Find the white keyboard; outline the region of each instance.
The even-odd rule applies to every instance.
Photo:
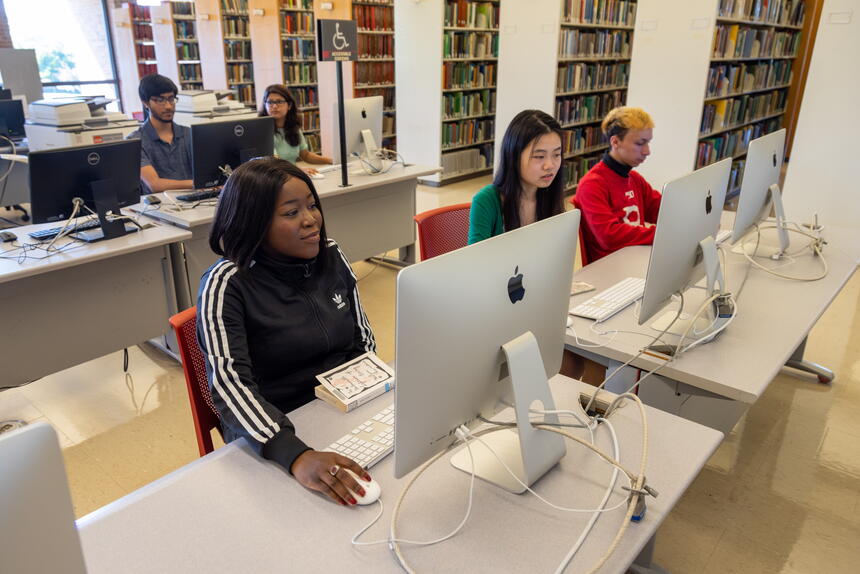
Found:
[[[392,405],[381,411],[374,416],[355,428],[350,432],[328,446],[324,450],[338,453],[353,460],[365,468],[370,468],[394,450],[394,406]]]
[[[645,279],[640,278],[628,277],[609,288],[596,294],[584,302],[571,309],[571,314],[601,322],[609,318],[625,308],[643,296]]]
[[[340,170],[341,166],[340,164],[333,164],[323,167],[319,168],[315,168],[318,172],[323,174],[332,172]],[[356,166],[359,163],[356,161],[348,161],[347,164],[347,168],[350,169]]]

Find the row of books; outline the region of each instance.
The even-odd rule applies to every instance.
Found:
[[[366,97],[383,96],[383,105],[384,109],[390,109],[395,107],[395,90],[388,88],[367,88],[355,87],[355,97]]]
[[[496,86],[496,64],[488,62],[443,62],[443,89],[491,88]]]
[[[560,34],[559,57],[620,57],[625,58],[630,56],[631,32],[622,30],[597,30],[563,29]]]
[[[200,59],[200,53],[198,43],[184,43],[182,44],[177,44],[177,58],[181,60],[196,60]]]
[[[181,82],[202,82],[202,78],[201,65],[199,64],[194,63],[190,64],[179,64],[179,77]]]
[[[238,60],[251,59],[252,54],[251,43],[250,41],[243,40],[241,41],[225,41],[225,58],[229,60]]]
[[[284,82],[288,84],[302,84],[317,83],[317,67],[315,63],[295,62],[284,62],[283,67]]]
[[[395,67],[394,62],[361,62],[355,68],[355,86],[393,83],[395,75]]]
[[[444,17],[444,25],[448,27],[493,28],[498,28],[499,24],[499,3],[477,2],[469,0],[448,0],[446,3]]]
[[[196,39],[196,30],[194,21],[181,20],[174,22],[176,37],[178,41],[189,39]]]
[[[135,23],[132,28],[133,28],[133,36],[135,40],[146,41],[153,41],[153,33],[152,26],[150,25]]]
[[[805,0],[720,0],[718,11],[719,17],[747,20],[766,23],[797,26],[802,26],[805,13]]]
[[[315,153],[320,153],[321,147],[321,141],[320,137],[318,133],[312,133],[310,134],[305,134],[305,139],[307,143],[310,150]]]
[[[564,0],[562,8],[562,22],[569,23],[579,23],[634,26],[637,4],[632,0]]]
[[[281,12],[281,32],[287,34],[314,34],[315,30],[313,13],[305,12]]]
[[[494,147],[492,143],[488,143],[476,147],[444,153],[441,156],[441,163],[443,170],[443,176],[447,177],[469,172],[490,168],[493,166]]]
[[[359,34],[357,38],[358,42],[358,50],[359,58],[394,58],[394,36],[390,35],[373,35]]]
[[[251,104],[255,104],[255,90],[253,85],[247,84],[248,85],[231,86],[231,88],[237,92],[238,98],[242,103]]]
[[[784,110],[787,97],[787,90],[776,90],[776,91],[753,95],[747,95],[734,98],[718,100],[704,105],[700,134],[707,134],[713,131],[741,125],[772,114],[779,113]]]
[[[442,149],[450,147],[473,144],[494,138],[494,127],[495,123],[494,119],[473,119],[471,120],[464,120],[442,124]]]
[[[583,126],[565,130],[564,129],[563,154],[579,153],[588,150],[597,146],[606,145],[607,141],[601,130],[600,125],[594,126]]]
[[[141,6],[134,4],[130,3],[131,13],[132,19],[137,20],[151,20],[150,8],[146,6]]]
[[[298,114],[302,130],[316,130],[320,129],[320,117],[319,110],[309,110],[301,112]]]
[[[156,74],[158,72],[157,65],[153,64],[146,64],[138,63],[138,72],[140,77],[152,74]]]
[[[727,200],[739,193],[745,167],[745,159],[740,159],[733,162],[731,167],[729,183],[728,185],[726,198]]]
[[[791,56],[797,53],[800,41],[800,31],[776,30],[772,28],[759,28],[733,24],[718,24],[715,28],[713,47],[713,58],[746,58]]]
[[[382,134],[394,134],[396,130],[396,123],[395,116],[391,114],[383,115],[382,130]]]
[[[313,0],[281,0],[280,4],[280,8],[311,10],[313,9]]]
[[[193,0],[186,1],[178,0],[174,0],[171,2],[172,12],[173,16],[194,16],[195,13],[194,8],[195,5]]]
[[[790,83],[792,79],[792,60],[782,59],[784,60],[761,61],[730,64],[712,64],[709,71],[706,97],[714,97],[729,96],[749,91],[765,89]]]
[[[494,114],[496,109],[496,92],[493,90],[480,90],[482,91],[459,92],[443,94],[442,103],[442,107],[443,119],[453,119],[483,114]]]
[[[359,30],[394,31],[394,17],[393,6],[377,6],[353,5],[353,18]]]
[[[316,56],[315,43],[314,39],[306,38],[283,38],[282,42],[283,58],[290,60],[316,60]]]
[[[586,156],[565,160],[562,165],[562,179],[565,190],[573,188],[584,175],[601,160],[602,154],[598,153],[594,156]]]
[[[253,71],[251,63],[228,63],[226,66],[228,84],[235,82],[248,82],[253,81]]]
[[[555,117],[562,125],[576,123],[595,121],[600,119],[610,110],[624,104],[626,97],[626,91],[621,90],[610,92],[581,96],[557,98],[555,105]]]
[[[234,18],[227,18],[223,19],[223,32],[225,36],[232,37],[247,37],[249,34],[249,22],[247,17],[238,17]]]
[[[289,87],[290,92],[296,102],[297,107],[301,108],[304,107],[318,106],[318,97],[317,88],[314,86],[306,86],[304,87]]]
[[[744,153],[751,141],[763,135],[773,132],[781,127],[780,118],[772,118],[765,121],[755,123],[719,135],[701,140],[698,147],[696,162],[696,169],[708,165],[726,157],[734,156]]]
[[[559,66],[557,74],[557,89],[559,93],[591,90],[627,86],[628,84],[630,67],[629,62],[619,62],[617,63],[568,63]]]
[[[236,14],[237,13],[247,14],[248,10],[248,0],[221,0],[221,7],[223,12],[228,13]]]
[[[136,44],[135,47],[136,56],[138,60],[154,60],[156,59],[154,46],[150,45],[146,45]]]
[[[497,33],[491,32],[476,32],[446,31],[443,36],[443,58],[475,58],[498,57],[499,37]]]

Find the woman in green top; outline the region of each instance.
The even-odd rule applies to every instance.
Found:
[[[525,110],[516,115],[507,128],[501,146],[501,156],[493,183],[481,189],[473,199],[470,212],[469,244],[480,241],[563,212],[563,178],[560,173],[562,162],[562,129],[556,120],[540,110]]]
[[[295,164],[299,159],[312,164],[333,164],[332,158],[319,155],[310,151],[300,127],[296,102],[285,85],[275,84],[267,87],[264,92],[263,101],[264,105],[258,115],[262,117],[270,116],[275,120],[274,155]],[[315,169],[309,168],[305,172],[312,174],[317,173]]]

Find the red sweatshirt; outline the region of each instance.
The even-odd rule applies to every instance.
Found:
[[[652,188],[642,176],[628,167],[605,155],[602,161],[597,164],[579,181],[576,193],[572,201],[582,212],[581,235],[587,259],[590,263],[628,245],[647,245],[653,242],[655,228],[652,224],[656,224],[662,195]]]

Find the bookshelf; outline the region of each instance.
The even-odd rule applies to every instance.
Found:
[[[170,3],[176,54],[176,58],[178,70],[178,77],[180,90],[188,90],[203,89],[203,81],[200,48],[197,35],[197,26],[195,18],[195,2],[174,0]]]
[[[315,39],[316,28],[312,0],[281,0],[279,8],[279,32],[280,36],[282,77],[280,83],[287,85],[296,101],[299,117],[304,135],[311,151],[319,153],[321,148],[320,135],[320,114],[318,94],[318,76]]]
[[[235,92],[239,100],[243,103],[254,105],[256,101],[255,96],[253,65],[250,31],[250,21],[248,9],[248,0],[220,0],[221,22],[224,43],[223,47],[227,80],[227,87]]]
[[[636,0],[597,0],[585,2],[578,0],[562,0],[557,59],[558,59],[554,116],[564,129],[563,154],[563,172],[565,179],[565,193],[574,193],[579,180],[598,162],[609,146],[601,130],[601,123],[607,112],[626,103],[637,5]]]
[[[359,60],[354,64],[354,97],[382,96],[384,101],[383,131],[382,146],[388,149],[396,149],[395,78],[394,17],[394,0],[352,0],[352,15],[357,27]]]
[[[696,169],[728,157],[734,158],[727,201],[738,194],[748,145],[751,140],[781,128],[787,105],[788,94],[794,75],[794,60],[798,56],[806,7],[804,0],[719,0],[718,4],[695,162]]]
[[[139,79],[150,74],[158,73],[158,69],[155,48],[152,19],[149,7],[129,3],[128,8],[131,15],[132,31]]]

